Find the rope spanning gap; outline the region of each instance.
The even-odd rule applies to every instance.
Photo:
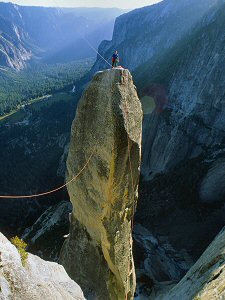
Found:
[[[107,63],[111,68],[111,64],[99,53],[97,49],[93,46],[92,45],[85,37],[80,35],[80,36],[89,46],[91,48]]]
[[[18,196],[14,195],[12,196],[8,195],[4,196],[0,195],[0,199],[15,199],[32,198],[41,197],[47,195],[52,194],[60,190],[61,190],[70,184],[79,177],[86,168],[88,165],[94,153],[95,149],[95,147],[93,151],[86,162],[79,172],[69,181],[63,185],[59,187],[49,191],[37,194],[29,195],[22,195]]]
[[[93,46],[92,45],[86,38],[79,33],[78,33],[81,38],[87,43],[89,47],[93,49],[95,53],[96,52],[111,68],[111,64],[99,53],[97,49]],[[55,4],[55,8],[58,8],[59,6],[56,0],[53,0],[54,4]]]
[[[94,50],[95,53],[99,55],[99,57],[101,57],[111,68],[111,65],[98,51],[84,36],[82,36],[79,34],[81,38],[82,39],[83,39],[92,50]],[[4,51],[0,49],[0,51],[6,55],[7,56],[9,55]],[[3,71],[7,72],[9,70],[1,68],[0,69]],[[3,38],[5,38],[0,35],[0,39],[1,37]],[[10,43],[7,39],[6,41]]]

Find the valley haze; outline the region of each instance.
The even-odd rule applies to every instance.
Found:
[[[28,299],[119,300],[216,300],[225,299],[225,98],[224,90],[225,86],[225,0],[107,1],[18,1],[11,3],[0,2],[0,234],[1,266],[0,271],[0,299]],[[6,199],[10,195],[33,195],[57,188],[61,189],[40,198]],[[119,68],[111,69],[112,55],[116,49],[119,54]]]

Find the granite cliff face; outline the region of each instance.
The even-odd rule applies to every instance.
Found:
[[[192,299],[197,300],[203,300],[224,299],[225,297],[225,233],[225,227],[218,235],[195,264],[189,271],[183,279],[170,291],[163,296],[157,297],[156,300],[188,300]]]
[[[224,127],[225,123],[224,96],[224,92],[223,87],[225,83],[225,77],[221,70],[221,66],[225,61],[224,49],[225,43],[224,37],[225,15],[225,4],[218,9],[214,9],[206,16],[192,34],[188,36],[170,51],[176,55],[168,55],[165,59],[169,60],[168,66],[163,59],[159,65],[164,65],[164,74],[157,74],[158,69],[154,75],[144,82],[146,87],[154,81],[165,85],[168,91],[169,104],[167,109],[162,115],[155,112],[146,117],[144,126],[145,142],[143,150],[142,173],[146,179],[153,177],[157,173],[167,172],[172,168],[185,159],[197,157],[203,154],[210,159],[210,154],[214,153],[214,158],[218,157],[219,152],[223,152],[224,142]],[[222,183],[221,188],[225,189]],[[152,72],[151,68],[148,72]]]
[[[4,4],[2,8],[0,3],[0,61],[1,66],[7,66],[14,69],[19,70],[24,68],[26,61],[31,58],[31,53],[30,49],[26,45],[25,41],[27,38],[27,42],[30,40],[28,35],[18,22],[12,22],[3,15],[6,13],[1,11],[5,6]],[[9,8],[14,7],[10,3]],[[19,15],[18,17],[19,21],[20,19]],[[18,11],[15,9],[16,13]]]
[[[121,65],[125,66],[131,70],[134,70],[141,65],[150,59],[152,63],[158,59],[167,50],[174,46],[178,40],[182,38],[201,18],[207,11],[210,7],[215,5],[219,1],[215,0],[179,0],[166,0],[157,4],[137,9],[122,15],[117,18],[115,24],[112,41],[103,41],[99,47],[99,51],[102,56],[110,61],[112,53],[117,49],[119,51],[121,59]],[[106,67],[106,63],[99,57],[98,57],[92,71],[95,72]]]
[[[168,103],[166,108],[161,111],[155,110],[151,113],[144,111],[142,157],[140,196],[136,221],[149,230],[162,243],[165,239],[177,251],[185,251],[184,259],[188,255],[194,263],[225,224],[225,209],[224,168],[225,146],[224,134],[225,110],[224,93],[225,77],[221,67],[225,62],[224,48],[225,44],[224,34],[225,22],[225,9],[224,2],[220,1],[217,6],[210,10],[195,29],[171,49],[156,64],[150,61],[143,66],[142,70],[137,70],[135,76],[140,94],[154,98],[157,107],[162,97]],[[164,95],[163,90],[168,91]]]
[[[132,217],[136,204],[139,176],[141,141],[142,110],[131,75],[128,70],[120,69],[114,69],[97,73],[86,90],[79,104],[75,120],[72,126],[72,132],[70,148],[67,163],[68,181],[77,174],[92,153],[94,153],[87,167],[77,180],[67,187],[73,207],[69,238],[66,241],[61,253],[61,262],[65,267],[69,275],[79,283],[86,294],[91,299],[103,300],[107,299],[118,300],[133,299],[136,283],[132,252],[132,242],[131,229]],[[129,152],[130,150],[131,166],[129,162]],[[132,186],[132,181],[134,186],[134,192]]]
[[[141,177],[140,193],[134,231],[136,259],[135,263],[139,286],[137,299],[141,298],[148,287],[147,299],[157,299],[159,293],[163,299],[188,300],[224,298],[224,230],[202,256],[201,255],[224,225],[225,215],[225,186],[224,182],[225,154],[224,128],[225,122],[224,90],[225,82],[223,68],[225,62],[224,47],[225,10],[224,1],[178,1],[168,0],[153,6],[134,11],[118,18],[112,42],[103,42],[100,47],[100,54],[109,59],[115,47],[119,50],[122,58],[122,63],[135,69],[135,78],[141,97],[148,95],[150,103],[156,104],[157,110],[148,109],[144,112]],[[64,245],[61,255],[61,260],[70,276],[78,282],[90,299],[104,300],[109,299],[117,300],[132,299],[135,288],[135,278],[131,246],[131,219],[133,207],[131,180],[129,165],[127,134],[130,142],[134,183],[138,182],[140,158],[141,108],[129,71],[116,69],[97,73],[81,100],[72,130],[72,137],[67,166],[69,179],[79,172],[93,151],[93,155],[88,166],[76,182],[68,188],[73,208],[69,237]],[[42,240],[47,233],[39,229],[40,236],[33,231],[30,239]],[[189,269],[187,276],[173,289],[168,293],[161,291],[178,283]],[[92,72],[105,66],[98,58]],[[40,223],[54,228],[56,224],[49,224],[46,214]]]
[[[80,287],[73,281],[69,277],[66,273],[63,267],[55,263],[44,261],[39,257],[29,254],[23,266],[20,254],[14,245],[12,245],[0,232],[0,299],[7,300],[15,299],[32,300],[30,299],[39,300],[43,299],[50,300],[54,299],[59,300],[63,299],[68,300],[85,300],[83,293]]]

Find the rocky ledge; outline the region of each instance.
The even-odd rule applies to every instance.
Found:
[[[168,293],[160,297],[155,298],[158,300],[201,300],[225,299],[225,226],[222,231],[218,235],[195,264],[188,272],[184,278]]]
[[[26,260],[21,259],[21,256],[17,249],[5,236],[0,233],[0,299],[5,300],[14,300],[18,299],[25,300],[42,300],[40,299],[51,300],[53,299],[58,300],[85,300],[84,296],[80,287],[72,280],[69,277],[66,273],[63,267],[56,263],[45,261],[38,257],[31,254],[27,254]]]

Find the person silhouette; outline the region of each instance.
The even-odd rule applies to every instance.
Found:
[[[112,56],[112,68],[117,67],[119,62],[119,55],[117,49]]]

